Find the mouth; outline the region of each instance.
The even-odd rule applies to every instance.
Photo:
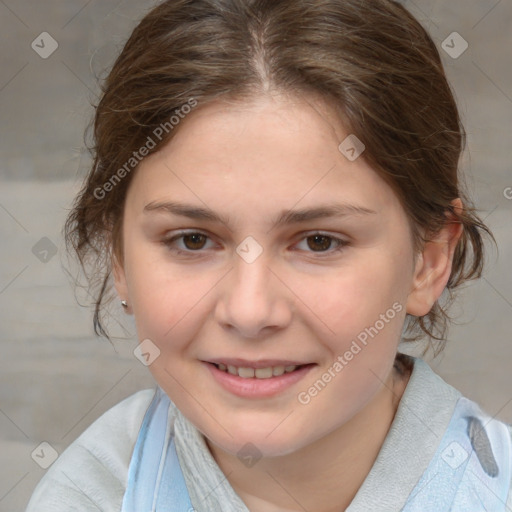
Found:
[[[278,377],[284,374],[291,373],[301,369],[307,366],[311,366],[313,363],[308,364],[272,365],[262,367],[246,366],[236,366],[231,364],[219,363],[211,363],[208,363],[214,365],[217,369],[223,372],[246,379],[268,379],[274,377]]]
[[[276,360],[252,362],[231,359],[227,361],[202,361],[203,365],[208,369],[215,382],[230,393],[246,399],[267,399],[277,395],[291,388],[304,378],[317,363],[301,364],[277,364],[269,365],[269,361],[275,364]],[[240,366],[230,364],[236,362],[244,364]],[[293,361],[281,361],[287,363]]]

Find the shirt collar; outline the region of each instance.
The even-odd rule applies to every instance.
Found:
[[[431,460],[449,423],[457,401],[461,394],[435,374],[427,363],[418,358],[412,358],[414,363],[410,377],[387,436],[373,466],[346,512],[366,512],[370,510],[401,510],[410,494]],[[247,508],[213,458],[201,433],[176,408],[175,437],[176,449],[192,504],[197,512],[209,512],[216,509],[225,512],[250,512]]]

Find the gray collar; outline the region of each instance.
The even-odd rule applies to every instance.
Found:
[[[401,399],[389,432],[372,468],[346,512],[366,512],[370,510],[401,510],[420,478],[427,468],[439,445],[452,416],[457,400],[462,396],[460,392],[448,384],[443,379],[433,372],[429,365],[421,359],[414,358],[414,366],[407,386]]]
[[[346,512],[366,512],[370,510],[400,510],[405,504],[411,492],[432,459],[448,425],[457,401],[462,395],[433,372],[428,364],[418,358],[413,358],[414,364],[410,378],[401,400],[389,432],[372,468]],[[175,431],[176,450],[193,506],[197,512],[250,512],[236,493],[210,453],[203,436],[176,408],[172,413],[176,414]]]

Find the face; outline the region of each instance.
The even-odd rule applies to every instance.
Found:
[[[349,135],[320,100],[277,96],[256,99],[248,104],[215,102],[197,108],[182,121],[172,141],[162,150],[145,159],[137,170],[127,194],[123,227],[123,266],[116,269],[116,286],[121,298],[126,298],[135,317],[139,341],[150,339],[161,352],[149,368],[156,380],[182,412],[209,440],[233,455],[250,440],[265,455],[282,455],[299,450],[345,425],[376,396],[391,372],[403,325],[414,269],[412,241],[407,217],[392,189],[360,157],[350,162],[337,147]],[[272,366],[272,375],[282,373],[282,366],[307,365],[281,375],[261,379],[231,375],[214,367],[213,361],[251,369]],[[269,377],[269,370],[260,369],[257,375]]]

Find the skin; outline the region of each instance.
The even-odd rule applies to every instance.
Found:
[[[442,292],[450,275],[454,249],[463,229],[460,224],[450,223],[415,256],[407,216],[392,190],[360,157],[351,163],[337,148],[349,133],[320,99],[267,94],[242,103],[220,101],[197,107],[180,124],[173,139],[163,149],[142,161],[129,188],[124,213],[122,259],[114,260],[115,284],[120,298],[128,301],[128,313],[135,316],[139,341],[149,337],[162,353],[148,368],[182,413],[203,433],[211,453],[237,493],[252,512],[311,510],[318,512],[340,511],[348,506],[370,470],[386,436],[408,380],[392,369],[406,313],[425,316]],[[223,356],[255,360],[267,358],[289,359],[317,363],[305,378],[275,397],[260,399],[239,398],[220,387],[200,361]],[[403,308],[308,404],[301,404],[296,397],[324,374],[364,328],[374,324],[396,302]],[[275,227],[271,223],[282,210],[315,207],[332,202],[357,204],[373,210],[378,214],[325,218]],[[225,217],[230,223],[191,219],[160,210],[144,212],[145,205],[155,201],[177,201],[208,208]],[[250,265],[236,253],[236,247],[249,235],[264,249],[261,255]],[[236,455],[248,441],[255,445],[263,457],[253,466],[247,468]],[[162,242],[182,229],[197,230],[208,238],[182,238],[167,246]],[[338,252],[336,241],[307,239],[317,232],[349,242]],[[462,208],[459,198],[452,203]]]

